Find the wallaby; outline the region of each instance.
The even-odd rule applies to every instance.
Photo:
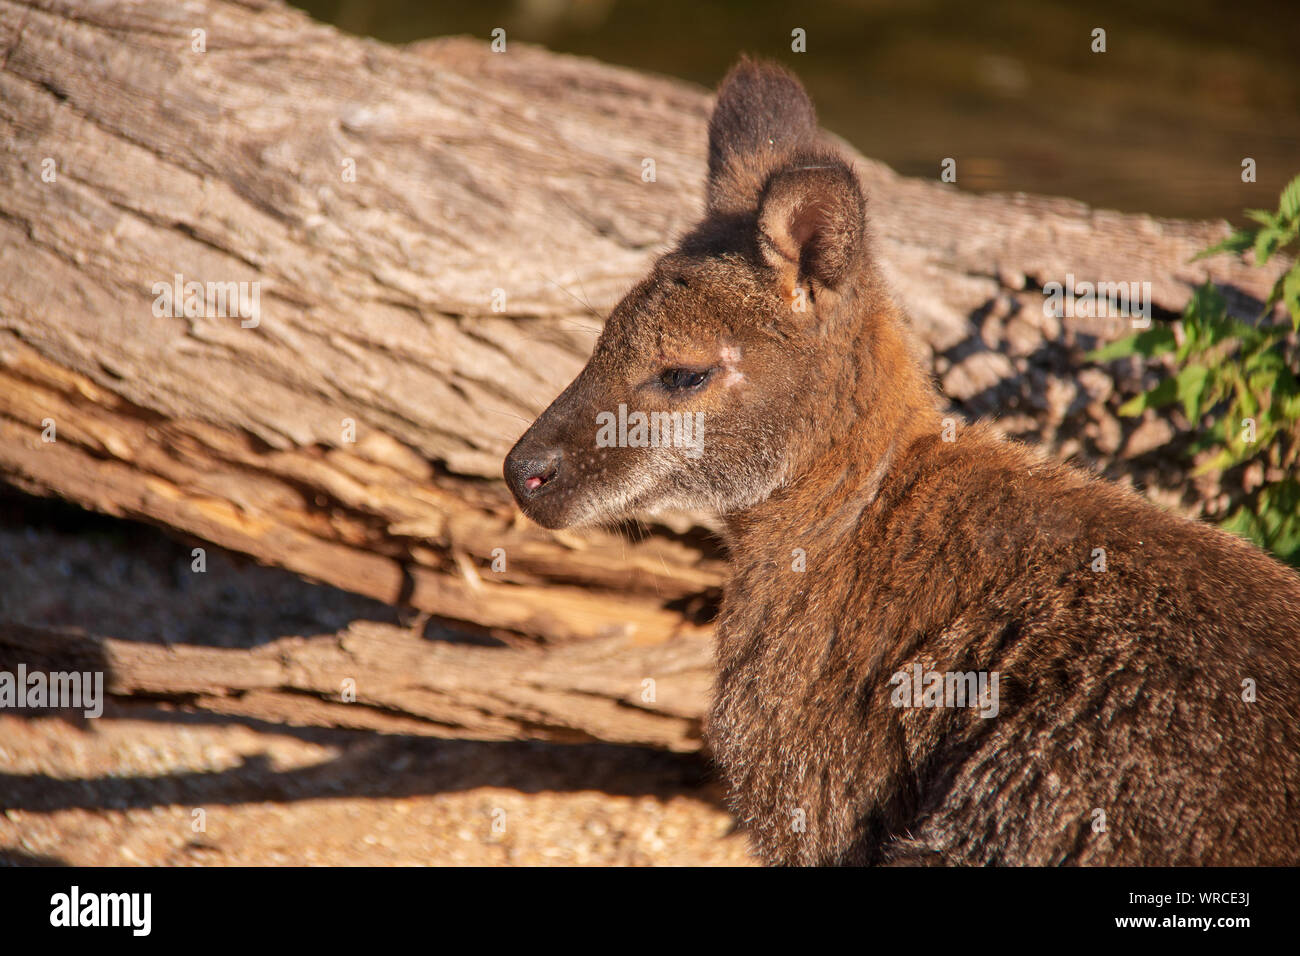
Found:
[[[1300,576],[1249,543],[999,437],[988,426],[945,423],[937,390],[872,259],[862,188],[849,160],[820,137],[811,102],[796,79],[780,67],[744,60],[723,81],[709,125],[706,216],[611,313],[586,367],[517,442],[504,464],[508,484],[525,514],[547,528],[606,522],[667,508],[707,510],[721,516],[733,569],[717,624],[717,678],[706,738],[756,853],[768,864],[1294,864],[1300,861]]]

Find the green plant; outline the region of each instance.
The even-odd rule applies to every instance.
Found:
[[[1203,426],[1189,449],[1194,454],[1209,453],[1196,472],[1240,470],[1241,494],[1234,510],[1222,521],[1223,527],[1249,538],[1295,566],[1300,566],[1300,483],[1295,476],[1300,452],[1300,351],[1300,258],[1276,280],[1259,320],[1247,323],[1229,315],[1222,294],[1208,281],[1196,289],[1181,318],[1181,336],[1173,326],[1156,327],[1109,344],[1088,356],[1096,362],[1137,355],[1147,358],[1172,353],[1176,372],[1151,390],[1128,401],[1119,410],[1122,415],[1140,415],[1144,410],[1178,402],[1194,427]],[[1274,256],[1300,243],[1300,179],[1298,175],[1282,192],[1276,213],[1250,209],[1246,214],[1253,224],[1239,229],[1195,258],[1252,251],[1256,267],[1262,267]],[[1290,321],[1274,322],[1271,317],[1280,300]]]

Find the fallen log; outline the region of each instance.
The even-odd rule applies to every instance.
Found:
[[[167,527],[343,588],[514,639],[663,641],[702,637],[725,572],[719,549],[690,517],[649,527],[639,539],[602,531],[557,535],[523,524],[498,479],[501,458],[534,415],[580,368],[603,314],[701,210],[708,94],[687,84],[512,44],[499,55],[477,40],[447,39],[401,48],[343,35],[275,2],[87,5],[61,0],[0,0],[0,479],[24,490]],[[949,393],[967,413],[997,409],[1006,390],[1041,391],[1030,366],[1076,347],[1076,335],[1109,333],[1042,318],[1040,290],[1050,280],[1150,281],[1155,308],[1175,312],[1206,276],[1258,301],[1277,274],[1225,260],[1187,261],[1227,227],[1098,212],[1074,202],[1019,196],[973,196],[935,182],[911,181],[861,157],[879,254]],[[241,311],[183,308],[185,287],[248,283]],[[1031,339],[1022,359],[1008,358],[983,320],[991,314]]]
[[[289,725],[361,729],[384,733],[486,740],[539,740],[562,743],[599,741],[685,752],[698,750],[712,663],[711,642],[690,636],[644,646],[624,635],[593,639],[549,650],[477,647],[423,639],[403,628],[372,622],[356,622],[339,634],[283,638],[250,650],[158,645],[0,622],[0,670],[15,673],[20,662],[32,671],[104,671],[106,692],[119,701],[165,701],[185,709]]]

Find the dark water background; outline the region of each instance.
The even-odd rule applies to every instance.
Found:
[[[1069,196],[1103,207],[1185,217],[1240,219],[1242,207],[1274,207],[1281,187],[1300,170],[1300,0],[1256,3],[1217,3],[1204,0],[929,2],[922,0],[841,0],[816,4],[670,0],[298,0],[313,15],[351,32],[398,43],[454,33],[488,38],[494,27],[505,27],[510,38],[713,86],[741,51],[774,57],[794,67],[811,91],[824,124],[864,152],[911,176],[937,176],[943,157],[956,158],[959,187],[977,191],[1020,191]],[[1257,160],[1257,184],[1241,183],[1242,158]],[[1094,27],[1107,29],[1107,53],[1090,52]],[[806,30],[807,53],[791,53],[791,30]]]

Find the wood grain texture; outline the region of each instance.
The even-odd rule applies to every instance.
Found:
[[[167,700],[191,709],[296,726],[340,727],[401,734],[488,740],[528,739],[564,743],[599,741],[685,752],[698,750],[712,664],[709,643],[687,638],[643,646],[621,636],[595,639],[549,650],[484,648],[424,640],[401,628],[373,622],[357,622],[338,634],[282,638],[251,650],[159,645],[0,622],[0,670],[14,671],[19,663],[54,671],[104,671],[106,693],[120,700]]]

